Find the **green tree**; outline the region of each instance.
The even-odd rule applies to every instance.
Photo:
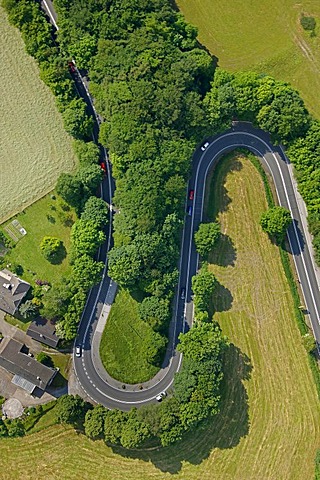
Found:
[[[123,425],[120,441],[122,446],[129,449],[139,447],[143,442],[146,439],[150,436],[150,432],[147,425],[143,422],[137,419],[137,410],[134,408],[130,410],[127,416],[127,420]]]
[[[11,437],[21,437],[25,435],[25,429],[23,423],[18,419],[14,419],[8,424],[7,425],[8,436]]]
[[[197,275],[193,276],[192,281],[192,288],[194,295],[194,303],[196,311],[205,311],[208,309],[212,295],[217,284],[217,281],[213,273],[208,271],[208,267],[205,263],[200,270]]]
[[[197,232],[195,232],[194,237],[197,251],[201,256],[206,257],[213,249],[221,234],[220,224],[214,222],[212,223],[203,223],[199,225]]]
[[[105,418],[107,413],[105,408],[101,405],[97,405],[92,409],[87,411],[84,424],[85,430],[85,434],[90,438],[95,439],[102,438],[104,434],[104,428]]]
[[[185,334],[180,334],[179,337],[180,342],[178,345],[178,350],[183,354],[186,359],[194,360],[199,362],[212,359],[217,360],[221,354],[226,342],[225,338],[221,334],[221,329],[217,324],[211,323],[203,323],[201,324],[197,324]]]
[[[78,395],[70,395],[66,394],[61,396],[57,401],[55,413],[56,413],[57,422],[69,424],[74,424],[80,421],[84,418],[86,411],[88,407],[83,399]]]
[[[139,312],[140,318],[151,326],[155,330],[160,330],[167,326],[168,322],[170,318],[170,308],[169,301],[167,300],[152,296],[150,297],[146,297],[139,305]]]
[[[292,221],[290,212],[283,207],[278,206],[269,209],[261,215],[260,224],[263,230],[264,231],[273,238],[279,243],[282,242],[286,234],[287,229]]]
[[[83,99],[79,98],[72,100],[62,114],[65,130],[74,137],[78,139],[85,139],[89,138],[92,132],[93,124],[93,120],[87,113],[87,109],[86,104]]]
[[[76,175],[79,179],[84,187],[84,188],[88,193],[88,195],[94,195],[96,192],[100,184],[103,177],[103,172],[101,168],[97,163],[93,165],[85,165],[80,167]]]
[[[124,287],[128,287],[135,284],[140,275],[141,269],[141,259],[135,245],[131,244],[126,246],[116,247],[112,248],[109,252],[108,259],[108,275],[120,285]]]
[[[57,193],[61,196],[66,203],[73,207],[78,211],[81,210],[82,205],[84,200],[83,186],[80,180],[76,177],[66,173],[62,173],[59,177],[57,182],[56,189]]]
[[[108,222],[108,205],[103,199],[92,196],[86,201],[83,211],[81,215],[81,219],[85,222],[93,222],[100,229],[106,226]]]
[[[99,160],[100,153],[99,148],[93,141],[87,142],[82,141],[84,140],[76,140],[76,138],[73,142],[73,149],[75,153],[79,160],[80,164],[84,166],[98,164]]]
[[[77,220],[72,227],[71,232],[72,251],[74,256],[88,255],[93,256],[97,250],[100,245],[105,241],[105,235],[93,221],[86,221],[82,219]]]
[[[39,312],[38,306],[34,304],[31,300],[27,300],[22,304],[20,305],[19,309],[20,313],[24,318],[28,319],[32,319],[38,316]]]
[[[150,330],[145,334],[143,341],[144,347],[144,352],[146,360],[149,364],[158,365],[162,359],[165,349],[168,340],[157,332]]]
[[[128,412],[123,412],[117,409],[112,410],[108,410],[106,413],[104,427],[104,433],[105,441],[109,443],[116,444],[120,444],[122,435],[123,428],[127,420],[128,416]]]
[[[54,237],[44,236],[40,244],[40,249],[45,258],[51,263],[55,263],[59,258],[59,255],[60,257],[62,251],[63,243],[60,239]]]
[[[43,307],[41,310],[41,315],[47,319],[51,320],[62,317],[65,313],[67,309],[72,292],[70,290],[69,282],[65,281],[66,282],[56,285],[52,286],[48,292],[46,292],[42,300],[43,302]]]
[[[103,262],[97,262],[88,255],[81,255],[75,259],[72,268],[72,274],[74,283],[79,286],[85,291],[88,291],[92,287],[101,281],[101,276],[104,266]]]

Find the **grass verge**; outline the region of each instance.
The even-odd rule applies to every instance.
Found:
[[[128,291],[120,289],[113,304],[101,339],[100,348],[100,353],[101,359],[108,373],[114,378],[122,382],[134,384],[146,381],[153,377],[158,372],[159,368],[146,362],[145,354],[146,348],[144,340],[151,328],[151,327],[141,320],[138,313],[138,302],[132,297]]]
[[[71,146],[71,138],[64,130],[61,116],[56,107],[54,98],[50,91],[39,78],[39,69],[34,59],[27,55],[24,48],[24,44],[17,29],[9,25],[5,11],[0,6],[0,62],[1,66],[0,87],[1,91],[6,93],[2,95],[0,123],[1,134],[0,139],[0,163],[1,167],[0,184],[0,223],[34,202],[52,189],[61,171],[70,171],[74,169],[77,162]]]

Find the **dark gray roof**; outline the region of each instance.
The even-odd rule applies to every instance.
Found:
[[[14,315],[20,304],[22,300],[30,288],[30,284],[24,281],[8,270],[4,269],[0,271],[0,309],[11,315]]]
[[[33,321],[32,321],[26,333],[31,337],[36,340],[40,342],[55,348],[58,344],[59,338],[55,333],[55,324],[43,318],[39,318]]]
[[[26,347],[21,343],[14,339],[3,339],[0,345],[0,366],[1,366],[10,372],[23,378],[43,390],[49,385],[57,371],[40,363],[34,358],[22,352]]]

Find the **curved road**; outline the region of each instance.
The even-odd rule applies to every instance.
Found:
[[[186,205],[193,204],[192,216],[187,216],[183,232],[180,264],[180,275],[178,293],[182,287],[186,289],[186,299],[176,298],[175,312],[170,332],[171,342],[168,353],[167,364],[155,379],[143,385],[143,389],[123,389],[121,384],[110,378],[103,368],[98,357],[98,343],[95,338],[99,318],[109,289],[110,279],[106,276],[100,286],[92,292],[92,297],[87,306],[89,313],[85,315],[80,327],[78,340],[83,346],[83,358],[73,358],[78,379],[88,395],[96,402],[111,408],[129,409],[133,406],[154,402],[155,396],[172,385],[174,374],[179,368],[182,356],[175,349],[179,333],[191,327],[192,323],[191,278],[197,271],[199,259],[194,247],[193,236],[202,220],[204,203],[206,179],[209,171],[217,162],[222,155],[239,147],[245,147],[258,156],[264,167],[271,173],[277,193],[279,204],[289,209],[294,220],[288,230],[288,237],[305,301],[309,314],[315,337],[320,343],[320,328],[319,323],[320,301],[319,290],[310,253],[306,242],[295,193],[288,167],[288,162],[281,149],[273,146],[265,132],[253,128],[250,124],[240,123],[231,130],[212,139],[206,151],[196,150],[193,160],[193,173],[188,186],[195,191],[193,202],[186,200]]]
[[[245,147],[257,156],[266,170],[270,172],[275,186],[279,204],[290,210],[293,220],[288,230],[288,237],[306,307],[318,348],[320,344],[320,295],[313,260],[310,253],[299,211],[295,189],[293,184],[288,160],[281,148],[273,146],[270,142],[268,134],[260,130],[255,129],[249,124],[244,122],[235,124],[231,130],[212,138],[206,150],[197,149],[193,158],[192,176],[187,189],[194,189],[194,200],[191,202],[186,195],[186,207],[192,205],[192,215],[186,217],[182,238],[178,292],[184,287],[186,291],[186,298],[176,297],[173,319],[170,326],[168,349],[164,365],[155,378],[140,386],[122,388],[125,386],[110,377],[104,369],[99,358],[99,343],[104,322],[102,321],[108,304],[112,304],[115,290],[115,286],[107,275],[106,255],[111,245],[111,213],[108,234],[108,240],[99,252],[99,259],[105,261],[106,265],[101,283],[90,291],[80,324],[76,343],[82,345],[83,351],[82,357],[78,358],[74,356],[74,364],[76,375],[85,392],[92,400],[109,408],[119,408],[127,411],[133,406],[137,406],[155,401],[155,396],[172,385],[175,372],[180,368],[181,356],[176,350],[179,333],[187,330],[192,326],[193,308],[191,298],[191,278],[197,272],[199,258],[196,252],[193,240],[193,236],[202,220],[205,194],[206,179],[209,171],[218,161],[221,156],[239,147]],[[94,139],[98,138],[100,119],[95,110],[85,80],[77,68],[72,75],[80,96],[84,98],[90,111],[95,118]],[[111,174],[111,167],[107,159],[106,151],[101,146],[101,158],[106,159],[108,175],[102,185],[101,196],[110,204],[114,191],[114,184]],[[42,0],[42,4],[49,15],[52,22],[57,29],[56,17],[51,0]]]

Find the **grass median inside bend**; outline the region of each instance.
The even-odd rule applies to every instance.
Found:
[[[148,331],[152,328],[141,320],[138,313],[138,303],[130,294],[127,290],[120,289],[112,306],[102,337],[100,345],[100,353],[101,359],[108,373],[114,378],[122,382],[134,384],[146,381],[153,377],[158,372],[159,368],[148,363],[145,358],[145,348],[144,339]]]
[[[311,112],[320,119],[320,98],[318,94],[320,87],[320,4],[317,0],[299,3],[293,0],[263,0],[247,2],[240,0],[218,0],[214,1],[206,0],[178,0],[177,3],[187,21],[198,27],[200,42],[208,48],[210,52],[218,58],[218,65],[228,70],[254,70],[271,75],[278,79],[289,82],[298,89]],[[304,31],[300,24],[300,17],[303,12],[307,16],[313,16],[317,23],[314,37]]]

